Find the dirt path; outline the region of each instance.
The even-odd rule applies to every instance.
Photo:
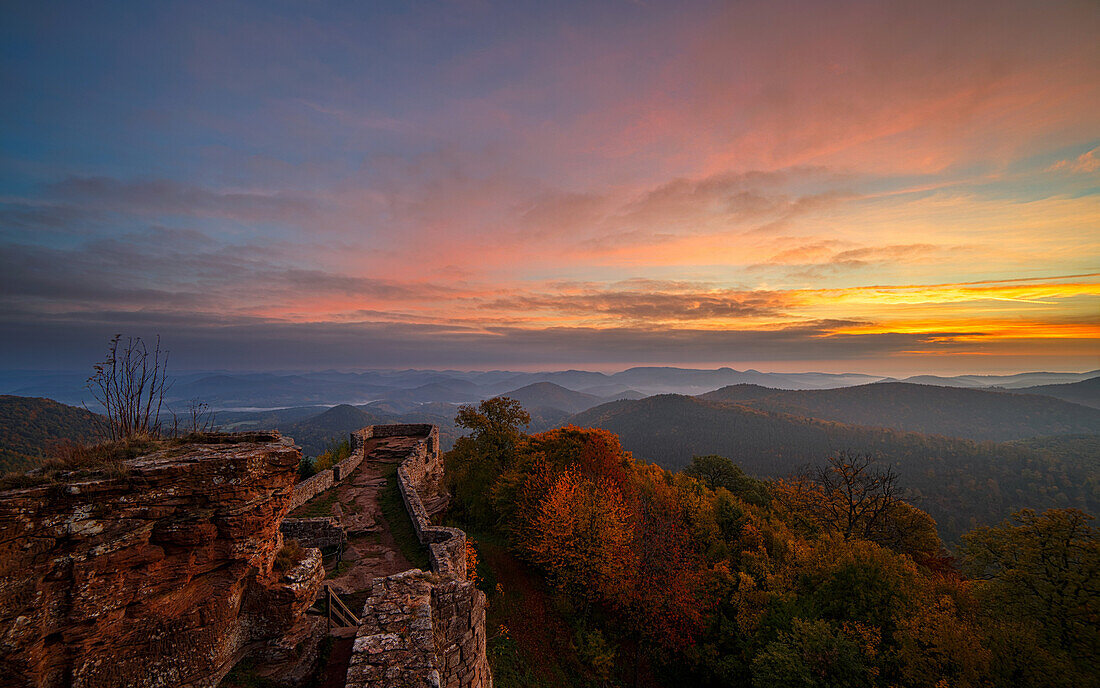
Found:
[[[337,495],[331,506],[331,514],[339,519],[348,535],[348,540],[341,562],[334,567],[339,573],[326,581],[337,593],[358,597],[357,593],[368,593],[374,579],[398,573],[414,567],[401,553],[394,540],[391,524],[387,522],[379,502],[379,495],[387,486],[386,472],[392,475],[393,465],[404,459],[415,447],[419,438],[407,436],[371,438],[364,448],[365,458],[349,479],[332,488]],[[325,499],[324,492],[315,499]]]

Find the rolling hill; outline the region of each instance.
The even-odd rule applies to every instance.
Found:
[[[37,466],[50,442],[63,439],[84,442],[94,441],[98,435],[100,417],[84,409],[66,405],[48,399],[3,395],[0,398],[0,471],[23,471]]]
[[[1094,408],[1100,409],[1100,376],[1079,382],[1065,384],[1043,385],[1024,388],[1017,390],[1024,393],[1043,395]]]
[[[727,387],[702,395],[701,400],[741,403],[758,409],[845,423],[980,440],[1002,441],[1049,435],[1100,433],[1100,410],[1045,396],[998,391],[892,382],[825,390],[782,391],[747,385]]]
[[[505,393],[501,395],[519,401],[525,408],[544,407],[561,410],[571,414],[578,413],[589,408],[605,403],[607,399],[592,395],[574,391],[550,382],[538,382]]]
[[[1019,507],[1043,508],[1070,505],[1094,511],[1100,504],[1100,467],[1094,454],[1065,451],[1055,455],[1042,451],[1042,442],[1027,444],[980,442],[805,418],[747,406],[676,395],[662,395],[641,400],[612,402],[572,416],[568,422],[582,426],[600,427],[616,433],[634,456],[678,471],[696,455],[716,453],[731,458],[748,472],[761,477],[782,477],[804,465],[823,461],[832,452],[843,449],[869,452],[896,466],[904,487],[910,490],[912,501],[936,517],[945,538],[952,539],[977,524],[997,523]]]
[[[344,439],[352,432],[368,425],[395,422],[390,418],[373,414],[351,405],[344,404],[333,407],[313,417],[301,420],[276,428],[283,434],[293,438],[307,456],[316,456],[324,451],[329,441]]]

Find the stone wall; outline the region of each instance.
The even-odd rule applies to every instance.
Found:
[[[351,433],[351,457],[294,488],[293,509],[349,477],[365,458],[371,438],[406,436],[418,438],[398,467],[398,488],[420,541],[428,550],[431,573],[414,569],[374,581],[371,597],[365,603],[346,678],[346,688],[380,688],[394,686],[417,686],[441,688],[491,688],[492,682],[486,655],[485,595],[466,579],[466,535],[459,529],[433,525],[424,498],[440,495],[444,474],[437,427],[428,424],[372,425]],[[326,546],[344,535],[333,519],[286,519],[283,533],[311,546]]]
[[[373,437],[374,426],[368,426],[350,434],[350,442],[351,452],[348,458],[333,467],[335,481],[339,482],[347,478],[359,465],[362,461],[365,455],[365,442]]]
[[[371,597],[364,603],[362,623],[357,632],[346,678],[346,688],[389,688],[395,686],[406,688],[438,688],[442,685],[440,671],[437,664],[432,602],[433,585],[428,576],[416,568],[408,571],[374,580]]]
[[[371,597],[364,604],[362,625],[358,629],[346,679],[346,688],[389,688],[396,686],[415,688],[491,688],[492,681],[485,653],[485,596],[469,581],[440,581],[437,576],[414,569],[374,581]]]
[[[317,473],[309,478],[296,484],[291,497],[289,510],[293,511],[301,506],[317,495],[333,486],[335,481],[335,475],[333,470],[329,469]]]
[[[373,431],[368,437],[385,437],[411,435],[438,436],[438,429],[435,425],[429,424],[387,424],[371,426]]]
[[[0,664],[4,685],[36,687],[214,686],[243,655],[271,644],[295,627],[316,596],[324,576],[318,549],[307,549],[303,559],[284,572],[273,567],[283,539],[278,527],[289,507],[299,450],[274,433],[244,437],[213,436],[197,444],[171,447],[124,463],[108,472],[71,473],[40,485],[0,492]]]
[[[385,686],[429,686],[447,688],[491,688],[492,680],[486,654],[485,595],[466,579],[465,533],[458,529],[433,525],[421,495],[439,490],[444,471],[435,426],[373,426],[372,437],[412,434],[425,436],[398,467],[398,486],[419,540],[429,549],[430,575],[415,569],[375,581],[371,597],[363,607],[363,623],[358,630],[347,678],[346,688],[381,688]]]
[[[363,451],[353,452],[345,459],[332,468],[334,482],[339,482],[347,478],[359,465],[363,459],[364,455]]]
[[[346,534],[336,517],[319,517],[317,518],[285,518],[280,527],[284,538],[297,540],[303,547],[320,548],[342,545],[348,540]]]
[[[464,688],[470,686],[483,686],[491,688],[492,680],[486,656],[485,596],[472,582],[455,580],[434,586],[432,590],[432,618],[436,660],[441,672],[440,688]]]
[[[415,468],[423,463],[420,458],[415,456],[402,463],[398,470],[399,489],[419,540],[428,548],[430,565],[432,571],[445,577],[461,580],[466,580],[465,533],[459,529],[432,525],[416,486],[431,478],[433,469]],[[418,482],[413,476],[422,475],[422,480]],[[412,464],[414,468],[411,472],[406,464]],[[437,456],[436,463],[441,463]]]

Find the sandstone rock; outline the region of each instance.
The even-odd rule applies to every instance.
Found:
[[[300,451],[291,442],[276,435],[212,439],[200,444],[172,447],[127,462],[127,475],[75,477],[61,483],[0,492],[0,658],[6,685],[45,687],[214,685],[246,651],[263,646],[293,627],[314,598],[323,577],[319,551],[310,550],[285,573],[272,568],[283,541],[278,528],[287,511]]]
[[[300,685],[316,671],[320,652],[320,645],[326,634],[325,621],[322,616],[302,616],[284,636],[260,651],[252,654],[259,668],[257,674],[270,682],[286,688],[293,688]]]

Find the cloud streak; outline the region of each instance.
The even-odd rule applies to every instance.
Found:
[[[1095,367],[1100,247],[1095,116],[1100,106],[1100,16],[1089,1],[1027,2],[748,2],[719,4],[481,3],[395,9],[381,5],[267,7],[246,2],[230,13],[202,2],[165,7],[51,10],[28,6],[12,13],[0,66],[5,81],[0,184],[0,306],[13,366],[69,359],[120,328],[169,331],[217,365],[361,365],[694,363],[896,361],[908,356],[1010,367]]]

